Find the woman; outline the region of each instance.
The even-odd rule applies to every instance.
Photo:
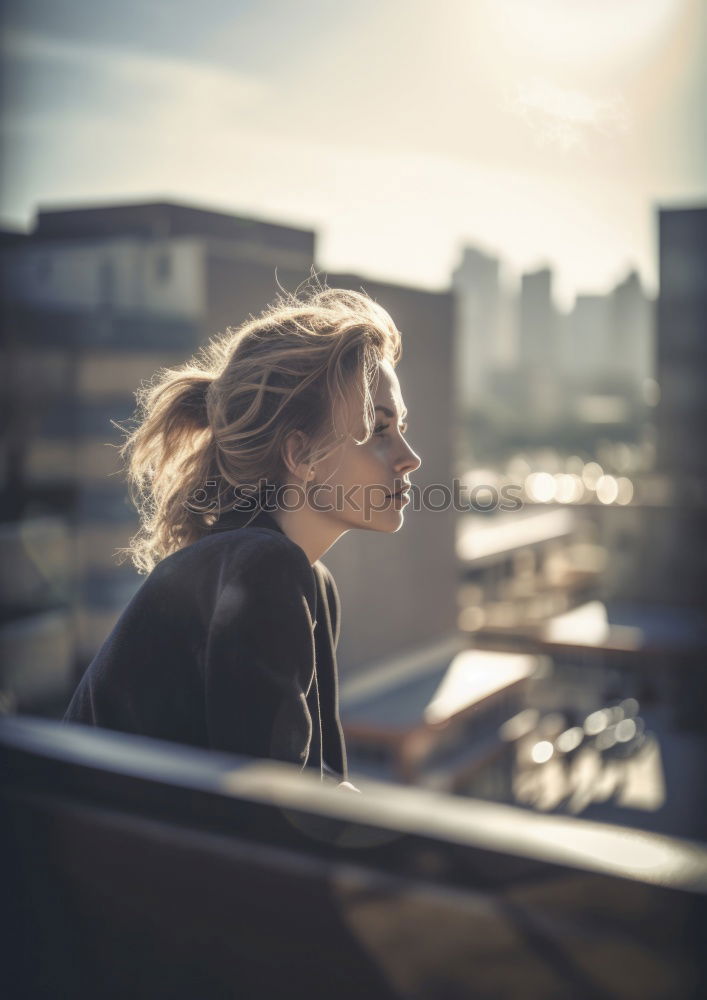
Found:
[[[320,558],[350,528],[393,533],[402,523],[408,477],[422,462],[405,440],[405,410],[395,369],[402,352],[400,334],[388,313],[363,293],[311,286],[299,296],[283,294],[259,316],[215,338],[182,368],[162,369],[137,392],[139,420],[122,445],[132,497],[140,515],[140,529],[124,552],[146,578],[81,679],[64,719],[309,767],[349,789],[345,744],[339,718],[336,649],[340,627],[340,603],[335,581]]]

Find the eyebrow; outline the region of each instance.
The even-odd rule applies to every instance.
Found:
[[[392,419],[395,417],[395,412],[389,408],[381,404],[375,406],[374,410],[382,410],[386,416]],[[401,419],[404,421],[408,414],[408,412],[406,408],[401,415]]]

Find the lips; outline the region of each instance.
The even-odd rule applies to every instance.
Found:
[[[410,486],[405,486],[407,487],[402,488],[394,493],[388,494],[388,498],[403,496],[408,494],[410,490]]]

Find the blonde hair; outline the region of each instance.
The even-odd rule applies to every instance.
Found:
[[[364,435],[359,444],[369,439],[376,423],[373,401],[379,361],[388,360],[395,368],[402,355],[401,336],[389,314],[365,293],[327,287],[316,280],[293,293],[283,291],[264,311],[237,327],[216,335],[187,362],[176,368],[161,368],[135,392],[137,403],[136,427],[129,431],[114,422],[127,436],[118,451],[124,460],[131,499],[138,511],[141,526],[127,548],[116,550],[123,560],[129,556],[139,573],[149,573],[162,558],[206,535],[217,518],[207,507],[201,512],[193,499],[212,481],[217,485],[217,510],[223,497],[237,487],[256,489],[264,480],[280,485],[288,476],[282,450],[287,436],[296,429],[308,437],[308,468],[331,455],[348,436],[336,427],[335,416],[337,399],[346,405],[352,395],[362,415]]]

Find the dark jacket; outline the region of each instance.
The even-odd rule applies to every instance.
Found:
[[[257,757],[276,759],[314,768],[324,777],[347,779],[346,747],[339,718],[336,649],[340,627],[340,602],[335,582],[328,568],[317,560],[312,567],[303,549],[288,538],[270,514],[263,510],[245,527],[242,512],[225,512],[206,537],[164,558],[145,579],[86,670],[64,715],[65,720]]]

